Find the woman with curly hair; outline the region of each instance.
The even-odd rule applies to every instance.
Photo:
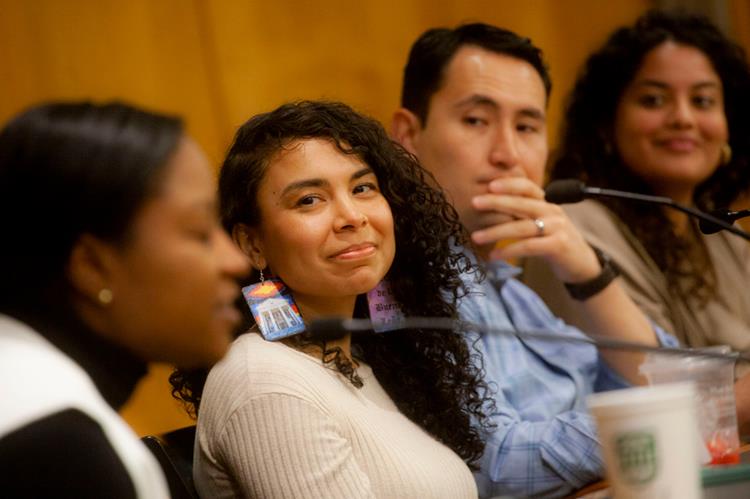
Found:
[[[663,196],[705,210],[728,207],[748,190],[750,178],[750,144],[745,139],[750,133],[750,70],[742,49],[722,35],[716,27],[702,17],[679,12],[649,11],[632,26],[617,30],[599,51],[590,56],[569,100],[561,146],[553,165],[551,179],[577,178],[590,185]],[[604,198],[564,207],[590,243],[606,251],[620,268],[628,292],[650,318],[692,347],[726,343],[737,350],[750,351],[750,295],[746,290],[750,275],[750,246],[730,234],[702,235],[695,221],[680,212],[653,205]],[[551,286],[545,270],[533,263],[527,267],[526,279],[555,311],[570,322],[578,321],[569,311],[570,299],[561,287]]]
[[[275,341],[264,341],[264,325],[250,319],[249,333],[238,336],[225,360],[214,366],[205,382],[202,373],[178,372],[172,379],[175,391],[199,413],[194,477],[203,497],[447,497],[476,497],[476,488],[469,468],[483,453],[481,434],[485,421],[486,387],[481,380],[481,361],[458,331],[411,329],[368,335],[345,335],[327,342],[304,332]],[[375,305],[373,294],[393,295],[385,304],[407,316],[457,317],[455,301],[463,293],[459,273],[472,267],[456,247],[466,240],[456,214],[412,156],[389,140],[381,126],[340,103],[298,102],[252,118],[240,128],[220,173],[221,218],[253,265],[256,282],[280,281],[289,291],[305,324],[325,316],[368,318]]]

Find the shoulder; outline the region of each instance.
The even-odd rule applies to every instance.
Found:
[[[127,498],[136,497],[135,487],[121,459],[111,445],[101,426],[91,417],[80,410],[66,409],[43,417],[16,429],[0,438],[0,489],[5,497],[92,497]]]
[[[296,350],[280,342],[267,341],[257,334],[251,333],[241,335],[235,340],[226,356],[212,368],[208,381],[213,384],[215,380],[252,382],[246,389],[267,389],[275,384],[292,383],[296,380],[303,379],[311,375],[318,375],[325,370],[321,360]]]
[[[131,429],[105,401],[88,375],[81,367],[28,326],[0,314],[0,399],[2,403],[0,414],[0,438],[22,435],[19,431],[33,427],[35,448],[29,448],[34,455],[42,456],[54,446],[87,453],[88,437],[80,434],[96,434],[96,439],[102,443],[100,448],[116,454],[129,472],[138,494],[148,490],[152,497],[165,497],[167,493],[164,478],[156,462]],[[67,448],[62,441],[48,440],[39,436],[45,431],[59,432],[58,438],[68,439],[73,435],[78,435]],[[113,494],[95,494],[96,497],[120,497]],[[79,497],[92,497],[86,493]],[[22,439],[19,443],[29,443]]]
[[[321,360],[296,350],[281,343],[267,341],[258,335],[250,333],[240,336],[232,345],[226,357],[211,369],[204,390],[200,411],[202,416],[223,421],[239,408],[255,400],[268,395],[281,395],[315,402],[324,397],[320,395],[331,389],[340,389],[342,379],[334,370],[323,365]]]
[[[718,257],[715,259],[720,261],[731,260],[739,264],[744,270],[748,269],[748,262],[750,262],[750,244],[743,239],[727,231],[722,231],[713,235],[703,235],[703,238],[710,250],[717,253]]]
[[[604,232],[610,233],[619,231],[622,223],[617,215],[601,203],[593,200],[585,200],[579,203],[564,205],[563,209],[568,216],[581,231],[596,234]]]
[[[72,407],[86,408],[96,411],[108,407],[97,390],[93,382],[83,369],[57,349],[37,332],[25,325],[7,316],[0,315],[0,381],[0,397],[3,401],[4,409],[0,418],[0,435],[13,430],[15,426],[53,412]]]
[[[219,456],[227,456],[226,446],[231,442],[243,441],[250,437],[248,422],[260,418],[265,423],[257,423],[254,427],[288,416],[299,418],[304,411],[310,417],[326,418],[336,414],[342,404],[347,403],[357,389],[331,367],[324,366],[321,360],[298,351],[279,342],[270,342],[255,334],[244,334],[233,343],[226,357],[211,369],[204,388],[198,417],[198,438],[201,451],[212,460]]]
[[[653,279],[661,273],[648,252],[639,239],[634,235],[630,229],[617,215],[602,204],[592,200],[586,200],[577,204],[565,206],[565,211],[589,243],[602,250],[610,256],[620,268],[621,272],[633,280]]]

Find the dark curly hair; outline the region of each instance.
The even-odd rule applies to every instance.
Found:
[[[359,114],[343,103],[304,101],[284,105],[271,112],[253,117],[240,128],[221,170],[219,182],[222,223],[229,232],[239,223],[257,227],[261,215],[257,205],[257,190],[267,168],[280,151],[302,140],[321,138],[329,140],[343,153],[357,156],[375,172],[381,192],[392,209],[397,250],[394,261],[386,277],[405,315],[457,318],[456,301],[464,292],[460,272],[475,270],[456,244],[469,244],[457,214],[429,175],[408,152],[389,139],[381,126],[375,121]],[[483,379],[481,355],[470,349],[462,332],[426,328],[352,338],[352,351],[370,365],[383,387],[405,415],[452,449],[470,464],[475,463],[484,451],[481,433],[489,424],[484,412],[492,402]],[[189,404],[197,412],[206,373],[178,371],[172,375],[173,394]],[[331,349],[306,333],[294,337],[296,347],[317,343],[322,349],[322,359],[343,374],[357,387],[362,384],[349,360],[337,349]],[[366,296],[357,297],[355,317],[369,317]],[[249,325],[255,324],[247,313]]]
[[[750,133],[750,72],[743,48],[727,39],[707,18],[681,11],[651,10],[639,18],[633,26],[621,28],[614,32],[602,48],[589,57],[568,100],[560,145],[553,161],[550,179],[577,178],[596,186],[646,193],[652,193],[651,187],[625,165],[615,149],[613,128],[618,102],[649,52],[664,42],[671,41],[698,49],[710,60],[723,85],[724,109],[730,132],[731,161],[717,170],[694,190],[693,203],[704,210],[727,207],[747,189],[750,181],[750,144],[745,139]],[[663,270],[670,286],[681,298],[702,306],[715,296],[716,282],[714,268],[693,223],[687,236],[676,234],[672,223],[659,206],[606,199],[605,204],[618,215],[642,243],[654,260]]]

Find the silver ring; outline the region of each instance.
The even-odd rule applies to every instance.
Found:
[[[537,229],[536,237],[540,237],[544,235],[545,231],[545,224],[543,220],[538,218],[537,218],[533,220],[533,222]]]

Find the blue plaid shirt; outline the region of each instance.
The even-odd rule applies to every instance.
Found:
[[[594,423],[586,408],[585,399],[591,393],[630,386],[627,382],[607,366],[594,346],[582,343],[558,342],[496,334],[486,334],[472,337],[484,358],[485,379],[496,392],[496,409],[490,417],[497,426],[488,437],[480,471],[475,476],[481,497],[491,497],[497,495],[558,497],[565,495],[601,477],[604,470]],[[559,320],[532,290],[514,278],[522,270],[497,260],[486,265],[486,279],[480,282],[475,274],[464,275],[464,280],[471,292],[459,303],[459,312],[463,320],[521,332],[530,330],[580,337],[585,334]],[[677,340],[656,327],[656,333],[662,345],[677,346]]]

